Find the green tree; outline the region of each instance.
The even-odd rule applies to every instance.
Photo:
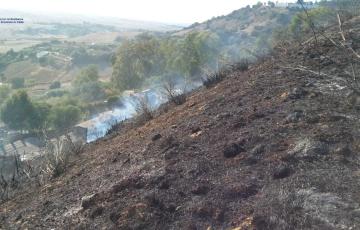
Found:
[[[51,106],[45,103],[33,103],[33,110],[31,114],[30,113],[27,119],[28,119],[28,126],[29,130],[34,131],[41,131],[46,129],[47,128],[48,118],[51,108]]]
[[[203,66],[208,65],[213,66],[219,54],[219,37],[213,33],[207,32],[192,32],[187,35],[183,40],[179,42],[178,47],[176,47],[176,51],[173,55],[174,57],[169,59],[172,61],[171,67],[174,71],[179,73],[187,78],[195,76],[199,74]]]
[[[18,91],[13,95],[5,101],[1,109],[0,114],[1,120],[10,128],[16,130],[28,130],[30,127],[30,122],[29,117],[31,117],[34,111],[34,107],[27,94],[25,91]]]
[[[317,28],[322,27],[326,27],[326,26],[331,24],[331,23],[335,22],[336,18],[333,10],[330,9],[326,7],[319,7],[310,10],[309,9],[307,13],[303,12],[299,13],[293,17],[291,21],[289,26],[289,30],[291,33],[293,37],[297,39],[303,37],[303,35],[309,32],[311,28],[312,24],[311,23]]]
[[[24,88],[25,83],[25,79],[21,77],[18,77],[11,79],[10,83],[11,83],[13,89],[17,89]]]
[[[74,81],[74,85],[80,85],[85,83],[98,81],[99,77],[98,69],[96,65],[89,65],[89,66],[81,70],[81,71]]]
[[[268,1],[268,6],[272,7],[273,9],[275,7],[275,3],[271,1]]]
[[[55,81],[50,84],[49,89],[57,89],[61,87],[61,82],[57,81]]]
[[[81,110],[77,107],[73,105],[66,105],[60,106],[62,105],[58,106],[54,106],[51,110],[49,116],[49,121],[52,128],[59,131],[63,131],[75,125],[81,118]]]
[[[9,86],[5,85],[0,85],[0,104],[2,104],[9,96],[11,92],[11,88]]]
[[[105,98],[106,94],[104,89],[101,83],[96,81],[94,82],[90,82],[84,83],[73,88],[72,94],[75,96],[79,97],[80,100],[84,102],[91,102],[101,100]]]
[[[147,34],[143,34],[135,40],[129,41],[124,41],[117,51],[116,57],[113,66],[113,71],[112,80],[117,87],[121,90],[136,88],[141,86],[143,80],[157,74],[161,73],[163,70],[163,59],[160,47],[160,43],[154,36]]]

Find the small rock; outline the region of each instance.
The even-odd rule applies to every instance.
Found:
[[[161,134],[155,134],[152,138],[151,140],[153,141],[157,141],[158,140],[162,137]]]
[[[341,115],[333,114],[334,115],[330,115],[328,118],[328,121],[332,122],[343,121],[347,120],[347,117],[345,115]]]
[[[117,223],[117,221],[119,218],[119,214],[115,212],[112,212],[109,217],[110,219],[113,223]]]
[[[288,98],[291,99],[299,99],[306,95],[306,91],[304,89],[300,88],[295,88],[289,93]]]
[[[320,95],[322,94],[319,92],[310,92],[308,96],[311,98],[315,98],[319,96]]]
[[[290,176],[293,172],[291,168],[287,166],[281,166],[276,169],[275,170],[273,174],[273,178],[276,179],[282,179]]]
[[[245,126],[246,126],[246,120],[244,118],[240,118],[236,121],[235,122],[233,126],[234,128],[239,129],[237,128],[241,128]]]
[[[81,206],[83,209],[87,209],[94,205],[98,196],[98,194],[93,194],[91,195],[82,197],[81,202]]]
[[[159,190],[160,189],[166,190],[170,188],[170,184],[169,181],[165,180],[166,181],[161,182],[159,186]]]
[[[176,211],[176,205],[172,204],[170,204],[166,209],[168,212],[173,213]]]
[[[244,185],[240,184],[241,185],[233,185],[229,188],[225,189],[225,193],[224,194],[225,198],[233,200],[236,199],[246,199],[257,194],[259,189],[257,185],[253,183],[249,183],[251,184]]]
[[[120,192],[124,190],[125,189],[130,186],[131,182],[131,181],[127,179],[123,179],[123,180],[113,185],[110,190],[112,192],[110,193],[115,193],[115,194]]]
[[[104,210],[104,208],[102,207],[97,207],[96,209],[91,212],[90,217],[91,218],[93,219],[101,215],[102,215],[102,214]]]
[[[193,102],[189,104],[188,107],[192,107],[196,105],[196,104],[197,103]]]
[[[319,115],[314,115],[310,116],[306,116],[305,121],[310,124],[312,124],[319,123],[321,118]]]
[[[206,195],[209,191],[210,190],[208,186],[204,185],[197,185],[199,186],[195,186],[191,191],[191,193],[195,194],[196,195]]]
[[[261,144],[256,146],[249,152],[249,153],[248,157],[244,160],[244,164],[245,163],[249,165],[253,165],[258,163],[261,159],[262,155],[265,151],[265,146]]]
[[[292,123],[297,122],[303,117],[303,113],[298,111],[291,113],[286,117],[286,122],[288,123]]]
[[[313,59],[314,57],[315,59],[317,55],[313,53],[312,53],[308,55],[308,57]]]
[[[222,114],[218,114],[216,117],[217,120],[220,120],[225,119],[231,116],[231,114],[229,113],[220,113]]]
[[[229,146],[225,147],[224,151],[223,152],[225,158],[232,158],[236,156],[242,152],[245,152],[246,151],[241,145],[234,143]]]
[[[178,151],[174,149],[171,149],[167,151],[164,153],[164,156],[165,160],[169,160],[173,158],[178,155]]]
[[[313,87],[315,84],[315,80],[311,79],[308,80],[304,83],[304,87]]]
[[[289,153],[290,155],[295,156],[298,158],[302,158],[311,160],[318,157],[322,155],[325,155],[329,153],[329,148],[327,144],[323,142],[319,141],[317,141],[307,138],[300,140],[296,143],[294,148]]]
[[[270,100],[272,98],[269,96],[265,96],[264,99],[266,100]]]
[[[158,197],[155,193],[151,192],[150,192],[146,194],[145,194],[144,198],[149,206],[156,207],[161,208],[159,209],[164,209],[164,205],[163,203]]]
[[[111,162],[114,163],[115,163],[119,160],[115,157],[113,158],[112,158]]]
[[[352,152],[350,148],[348,147],[350,146],[341,146],[337,148],[336,148],[334,152],[335,154],[340,155],[346,157],[347,157],[351,156]]]
[[[261,112],[256,112],[252,114],[252,116],[251,114],[249,118],[254,119],[258,119],[263,118],[267,115],[265,113]]]
[[[21,213],[19,214],[18,214],[15,220],[16,221],[17,221],[21,220],[23,216],[22,217],[22,213]]]
[[[214,209],[213,208],[209,206],[204,205],[199,207],[194,208],[193,213],[195,215],[201,218],[207,218],[212,217],[213,213],[214,213]]]
[[[255,146],[250,152],[251,155],[257,156],[263,154],[265,151],[265,145],[261,144],[259,144]]]
[[[223,222],[224,220],[225,214],[224,210],[220,209],[216,209],[213,214],[213,218],[217,221],[219,222]]]
[[[192,129],[191,132],[192,134],[197,133],[201,131],[201,128],[200,127],[196,127]]]

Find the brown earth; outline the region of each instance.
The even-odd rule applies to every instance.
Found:
[[[72,163],[64,175],[39,188],[30,188],[0,206],[0,228],[7,229],[316,229],[360,229],[360,224],[359,115],[358,98],[349,95],[350,90],[340,74],[347,69],[349,54],[331,46],[330,41],[322,38],[316,50],[313,41],[304,46],[276,52],[273,57],[262,63],[254,65],[246,72],[234,71],[221,82],[210,89],[203,88],[190,94],[185,104],[173,107],[140,127],[121,130],[117,134],[89,145]],[[345,35],[352,39],[354,50],[360,43],[360,33],[355,30]],[[318,62],[322,67],[322,75],[311,73],[309,69],[316,71]],[[330,37],[339,42],[340,34],[333,33]]]

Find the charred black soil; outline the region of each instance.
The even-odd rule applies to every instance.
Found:
[[[31,187],[0,206],[0,228],[7,229],[207,229],[288,229],[360,229],[359,111],[358,102],[341,75],[347,64],[344,53],[331,46],[330,41],[322,38],[316,52],[313,41],[309,41],[305,46],[276,50],[274,55],[265,61],[252,66],[245,72],[234,70],[219,83],[209,88],[202,88],[192,93],[184,104],[171,107],[140,127],[124,128],[111,136],[87,146],[84,152],[74,159],[66,173],[42,187]],[[348,36],[352,39],[354,46],[359,45],[360,33],[354,29]],[[331,38],[337,41],[341,39],[339,34],[333,32]],[[322,65],[322,74],[316,74],[319,61]],[[332,57],[332,61],[327,60],[327,56]]]

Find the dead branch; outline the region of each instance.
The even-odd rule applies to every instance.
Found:
[[[345,36],[344,36],[342,23],[339,13],[337,13],[337,16],[339,28],[340,34],[342,38],[343,41],[346,42]]]
[[[284,66],[278,65],[279,68],[295,70],[301,71],[309,73],[320,76],[322,76],[334,79],[339,79],[335,76],[334,76],[321,72],[320,73],[313,70],[307,68],[303,66],[299,65],[296,67],[288,66]]]

